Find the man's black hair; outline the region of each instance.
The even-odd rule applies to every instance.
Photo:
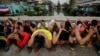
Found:
[[[17,29],[20,29],[20,26],[22,26],[22,23],[21,22],[17,22],[17,25],[18,23]]]
[[[65,28],[68,32],[71,26],[70,22],[68,21],[66,21],[65,24]]]
[[[96,20],[92,20],[91,23],[92,26],[96,26],[98,23],[98,21]]]
[[[13,22],[13,19],[11,18],[7,18],[12,22]]]
[[[59,37],[59,40],[64,40],[65,41],[69,39],[69,34],[70,36],[69,32],[67,32],[63,30],[62,31]]]
[[[77,21],[77,25],[82,24],[82,22],[81,21]]]
[[[22,26],[22,23],[21,22],[17,22],[18,25],[21,26]]]
[[[52,30],[52,34],[54,31],[57,33],[59,32],[59,29],[56,23],[55,23]]]
[[[33,33],[30,28],[29,26],[24,26],[24,32],[26,32],[30,34],[32,34]]]
[[[40,48],[43,47],[45,42],[44,37],[40,35],[36,35],[35,38],[35,43],[38,43],[38,46],[36,46]]]
[[[43,22],[45,22],[45,20],[40,20]]]
[[[30,25],[33,29],[34,28],[37,26],[33,23],[30,23]]]

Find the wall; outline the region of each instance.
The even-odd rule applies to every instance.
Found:
[[[30,21],[35,20],[43,20],[41,19],[46,20],[53,20],[51,19],[58,20],[63,20],[63,21],[67,19],[71,20],[75,20],[79,19],[84,20],[92,20],[93,19],[100,20],[100,17],[79,17],[67,16],[11,16],[13,17],[10,16],[8,17],[0,17],[0,22],[2,20],[6,20],[7,18],[11,18],[15,20],[19,19],[18,18],[18,17],[23,20],[32,20]]]

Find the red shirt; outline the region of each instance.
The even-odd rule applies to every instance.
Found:
[[[30,34],[26,32],[21,32],[20,34],[22,35],[22,39],[17,40],[17,43],[18,47],[23,48],[24,48],[28,41],[30,37]]]

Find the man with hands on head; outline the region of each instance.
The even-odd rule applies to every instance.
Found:
[[[13,44],[12,43],[16,45],[18,47],[17,52],[21,51],[21,49],[23,49],[26,45],[30,37],[30,34],[26,32],[20,32],[19,29],[15,29],[13,33],[12,33],[8,36],[8,40],[9,44]]]
[[[37,30],[32,34],[31,39],[29,40],[28,45],[29,48],[31,48],[32,51],[32,47],[34,47],[34,52],[37,52],[41,47],[45,46],[47,49],[50,49],[52,47],[52,35],[50,31],[45,29],[39,29]],[[38,49],[37,48],[38,48]],[[36,49],[37,49],[37,50]]]

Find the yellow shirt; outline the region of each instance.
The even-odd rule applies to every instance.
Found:
[[[32,36],[38,32],[40,31],[45,32],[43,33],[47,36],[48,40],[52,40],[52,36],[51,32],[45,29],[39,29],[35,31],[32,35]]]
[[[2,40],[6,41],[6,38],[4,36],[0,36],[0,40]]]

